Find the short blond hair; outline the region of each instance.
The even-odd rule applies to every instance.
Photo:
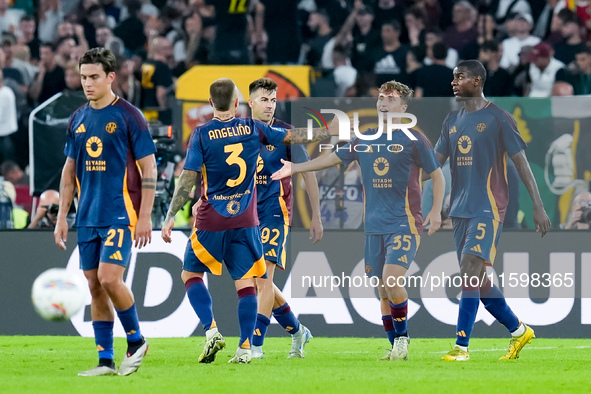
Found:
[[[402,83],[393,80],[383,83],[379,90],[379,94],[390,94],[396,91],[399,95],[404,103],[407,105],[412,98],[414,91],[408,86]]]

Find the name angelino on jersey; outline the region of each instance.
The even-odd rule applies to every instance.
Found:
[[[239,125],[235,127],[230,127],[210,130],[208,133],[210,140],[229,137],[247,135],[251,134],[252,132],[251,128],[247,125]]]

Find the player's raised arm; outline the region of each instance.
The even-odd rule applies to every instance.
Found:
[[[150,154],[138,160],[138,163],[141,169],[142,179],[142,187],[141,202],[134,236],[135,246],[141,248],[152,242],[151,241],[152,228],[151,215],[154,201],[157,178],[157,168],[154,154]]]
[[[312,129],[312,139],[308,139],[308,128],[298,128],[286,129],[286,136],[283,141],[284,144],[305,144],[324,140],[332,136],[339,136],[339,122],[337,117],[335,116],[328,127],[328,129],[318,128]],[[358,126],[359,121],[355,126],[354,119],[350,119],[350,127]]]
[[[54,234],[55,242],[61,249],[66,250],[65,242],[67,242],[68,228],[66,217],[70,209],[73,198],[76,185],[76,160],[68,157],[63,168],[60,182],[59,199],[59,209]]]
[[[440,227],[442,222],[441,217],[442,206],[445,193],[445,180],[441,168],[438,168],[429,174],[433,182],[433,204],[431,210],[426,217],[424,225],[430,224],[428,234],[431,235],[437,231]]]
[[[312,218],[310,224],[310,239],[313,239],[314,245],[321,240],[323,236],[323,226],[321,220],[320,210],[319,193],[318,182],[314,172],[306,172],[302,174],[312,211]]]
[[[177,213],[186,203],[190,198],[190,192],[196,184],[197,172],[195,171],[184,169],[179,177],[176,189],[172,198],[166,218],[161,229],[161,236],[165,242],[170,243],[171,241],[171,232],[174,226],[174,218]]]
[[[271,175],[271,179],[276,180],[288,177],[297,173],[321,170],[342,163],[341,159],[334,152],[330,154],[321,156],[309,161],[301,163],[293,163],[282,159],[281,162],[285,165],[280,170]]]
[[[542,232],[542,237],[550,230],[551,224],[543,205],[536,182],[530,167],[524,150],[522,150],[517,153],[512,155],[511,158],[514,163],[522,181],[525,185],[529,193],[533,203],[534,221],[536,232]]]

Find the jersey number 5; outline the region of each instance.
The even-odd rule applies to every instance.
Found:
[[[224,146],[224,153],[230,153],[230,156],[225,161],[230,165],[238,164],[240,171],[238,177],[234,179],[230,179],[225,183],[229,187],[234,187],[241,184],[244,180],[246,175],[246,162],[239,156],[243,149],[243,143],[238,143]]]

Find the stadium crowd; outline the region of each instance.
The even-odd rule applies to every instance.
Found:
[[[487,68],[488,80],[484,92],[486,96],[549,97],[553,95],[591,95],[591,2],[584,0],[471,0],[146,0],[0,0],[0,120],[0,162],[3,176],[15,184],[28,184],[27,175],[21,171],[29,165],[28,120],[30,111],[58,92],[81,90],[77,61],[90,48],[103,46],[113,51],[118,58],[117,78],[113,86],[114,92],[142,109],[148,120],[157,119],[169,124],[176,79],[195,64],[305,64],[313,67],[317,78],[311,94],[323,97],[377,97],[377,88],[386,81],[397,80],[415,89],[417,97],[451,97],[452,70],[460,60],[479,59]]]

